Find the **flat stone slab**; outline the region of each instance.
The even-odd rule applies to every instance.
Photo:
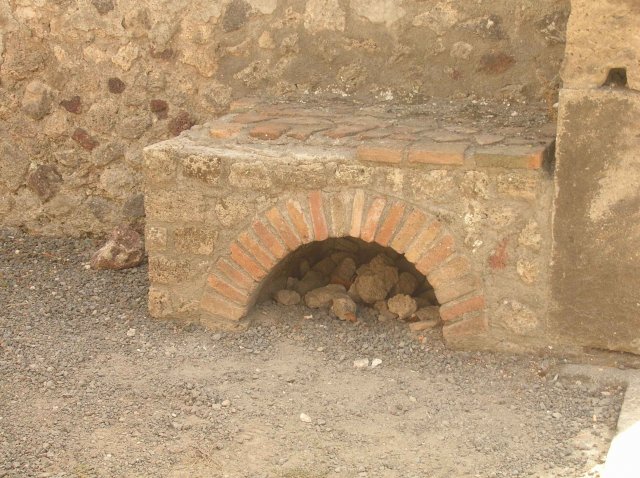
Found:
[[[551,163],[554,153],[555,130],[539,112],[521,114],[504,106],[496,113],[483,112],[474,118],[459,105],[432,103],[426,106],[371,106],[365,107],[354,104],[260,104],[245,100],[236,105],[231,113],[186,133],[194,142],[210,148],[223,148],[229,153],[234,152],[241,155],[286,156],[290,159],[314,159],[339,156],[343,159],[353,159],[360,162],[416,166],[425,165],[453,166],[466,168],[539,169]]]

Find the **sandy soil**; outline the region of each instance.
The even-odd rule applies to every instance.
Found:
[[[0,235],[0,477],[397,477],[596,477],[611,438],[622,398],[622,389],[555,378],[553,359],[534,357],[447,351],[436,330],[420,339],[400,324],[381,324],[364,319],[353,325],[301,307],[283,308],[268,302],[254,310],[250,329],[240,334],[222,334],[149,318],[146,314],[146,268],[123,272],[96,272],[85,269],[94,242],[33,238],[6,229]],[[381,360],[377,367],[355,368],[355,359]]]

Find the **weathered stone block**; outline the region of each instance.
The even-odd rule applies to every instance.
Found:
[[[168,233],[166,228],[162,227],[147,226],[145,233],[145,246],[148,252],[157,252],[164,251],[167,246]]]
[[[34,80],[27,85],[22,101],[22,109],[27,115],[36,120],[41,119],[51,112],[54,96],[54,92],[51,87],[37,80]]]
[[[6,188],[11,192],[14,192],[22,185],[30,164],[28,156],[8,142],[0,141],[0,184]]]
[[[281,164],[276,168],[271,171],[271,176],[274,184],[283,187],[289,187],[294,186],[312,189],[320,189],[327,185],[327,173],[323,164],[298,164]]]
[[[628,85],[635,90],[640,90],[640,32],[638,26],[640,22],[640,3],[635,0],[572,0],[572,11],[568,26],[565,59],[562,70],[564,88],[577,89],[595,89],[604,85],[611,69],[626,68]]]
[[[182,253],[201,255],[208,255],[212,253],[214,249],[215,241],[217,235],[216,231],[202,229],[195,227],[176,228],[173,235],[174,246],[175,246],[177,252]]]
[[[264,164],[257,162],[237,162],[232,164],[230,169],[229,180],[232,186],[245,189],[262,190],[270,188],[272,185],[272,181],[269,172]]]
[[[640,137],[637,132],[640,121],[640,96],[627,90],[563,90],[560,100],[557,164],[552,280],[552,308],[549,319],[550,327],[567,342],[639,353],[640,305],[637,300],[640,287],[640,233],[638,227],[640,223]],[[621,8],[631,7],[633,2],[615,2]]]
[[[335,179],[337,184],[341,186],[353,187],[364,186],[370,184],[374,169],[366,166],[353,165],[349,164],[340,164],[335,171]]]
[[[182,174],[186,177],[199,180],[209,184],[215,184],[221,173],[221,162],[220,158],[194,155],[190,155],[182,161]]]
[[[149,258],[149,278],[152,283],[163,284],[177,284],[207,271],[208,261],[195,261],[182,258],[171,257],[166,255],[156,254]]]
[[[154,182],[158,182],[169,181],[174,178],[177,170],[177,162],[172,158],[168,152],[158,148],[148,148],[145,152],[144,161],[145,165],[144,169],[147,181]]]
[[[28,175],[26,183],[29,188],[39,196],[42,201],[47,201],[53,197],[59,190],[62,182],[62,178],[55,166],[49,165],[40,165]]]
[[[91,151],[97,147],[99,143],[89,132],[82,128],[76,128],[74,132],[71,137],[75,142],[79,144],[82,148],[88,151]]]
[[[162,190],[147,195],[145,204],[146,212],[148,217],[162,217],[164,221],[171,222],[206,222],[210,220],[212,215],[208,201],[201,194],[196,191],[184,191],[172,190],[166,191]]]
[[[149,312],[152,317],[159,318],[169,317],[174,311],[169,293],[157,287],[150,286],[149,290],[148,299]]]
[[[519,335],[526,335],[534,333],[540,325],[540,320],[536,313],[531,308],[516,300],[510,299],[504,299],[496,311],[496,318],[495,323],[496,327],[502,328],[506,329],[509,333],[513,333]]]

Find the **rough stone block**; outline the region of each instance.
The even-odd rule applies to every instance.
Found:
[[[36,120],[39,120],[43,118],[51,112],[54,96],[54,92],[51,87],[37,80],[34,80],[27,85],[22,101],[22,109],[27,115]]]
[[[221,173],[221,160],[216,157],[210,157],[191,155],[185,158],[182,163],[182,172],[183,176],[205,182],[205,183],[212,184],[216,183]]]
[[[640,20],[640,3],[635,0],[572,0],[572,10],[567,29],[567,37],[565,59],[561,73],[565,88],[574,89],[595,89],[604,85],[611,69],[626,68],[629,88],[640,90],[640,35],[638,27]]]
[[[176,228],[173,235],[173,241],[175,249],[178,253],[182,253],[200,255],[208,255],[212,253],[214,249],[217,232],[209,229],[204,229],[197,227],[184,227],[182,228]]]
[[[210,206],[208,201],[198,191],[187,191],[177,189],[169,190],[159,189],[148,193],[146,197],[145,206],[146,212],[148,217],[162,218],[166,222],[190,223],[197,222],[207,222],[210,218]]]
[[[171,299],[169,293],[159,288],[152,285],[149,289],[148,298],[148,303],[149,313],[152,317],[159,318],[163,318],[171,316],[174,311]]]
[[[172,180],[175,176],[177,169],[177,164],[167,151],[154,147],[150,147],[145,150],[144,160],[145,166],[145,181],[153,183],[158,183]]]
[[[231,185],[238,188],[254,190],[262,190],[270,188],[272,185],[272,181],[268,171],[264,164],[257,162],[234,162],[230,168],[229,181]]]
[[[280,164],[278,168],[271,169],[271,177],[274,184],[284,189],[288,189],[292,187],[298,187],[306,189],[321,189],[328,183],[327,178],[327,173],[323,164],[300,164],[293,163],[291,164]]]
[[[99,143],[89,132],[82,128],[77,128],[74,132],[71,137],[77,143],[84,149],[88,151],[91,151],[97,147]]]
[[[640,96],[628,90],[563,90],[560,100],[556,181],[557,195],[555,202],[553,264],[551,281],[552,305],[549,321],[552,330],[569,342],[640,353],[638,301],[640,286],[640,235],[637,227],[640,222],[640,167],[638,125],[640,121]],[[618,2],[620,8],[627,7],[626,2]]]
[[[160,252],[165,250],[167,246],[167,242],[168,234],[167,229],[163,227],[156,227],[147,225],[145,235],[145,247],[147,251],[152,252]]]
[[[59,190],[62,183],[62,178],[55,166],[49,165],[40,165],[27,176],[26,185],[39,196],[42,201],[49,201]]]
[[[174,284],[185,280],[197,273],[193,265],[187,259],[177,259],[162,255],[156,254],[149,258],[149,276],[150,282],[158,284]]]

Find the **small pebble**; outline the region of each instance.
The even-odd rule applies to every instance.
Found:
[[[368,367],[369,365],[369,361],[368,357],[363,359],[358,359],[353,361],[353,367],[357,369],[363,369]]]
[[[312,421],[312,420],[309,416],[304,413],[301,413],[299,418],[300,418],[301,421],[305,423],[311,423]]]

